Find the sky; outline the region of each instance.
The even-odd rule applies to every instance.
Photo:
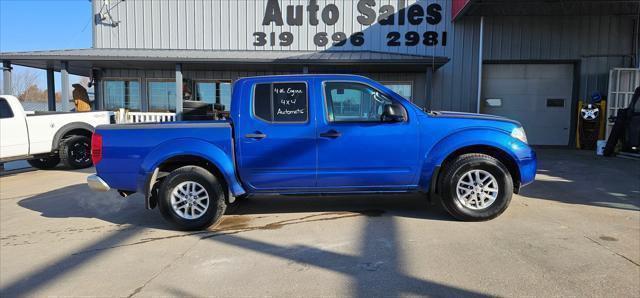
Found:
[[[90,48],[92,44],[92,29],[91,24],[92,16],[90,0],[0,0],[0,52],[47,50]],[[42,70],[37,70],[39,77],[38,85],[42,88],[46,88],[46,72]],[[60,91],[60,75],[56,72],[56,90]],[[70,76],[70,83],[76,83],[81,78],[74,76]],[[14,66],[14,72],[24,71],[24,67]]]

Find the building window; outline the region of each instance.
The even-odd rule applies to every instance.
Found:
[[[325,96],[327,103],[328,115],[330,122],[377,122],[381,121],[381,117],[385,106],[393,103],[390,99],[376,90],[364,84],[349,82],[325,82]]]
[[[140,83],[136,80],[106,80],[104,83],[104,94],[105,110],[116,110],[122,108],[134,111],[139,111],[141,106],[140,91]]]
[[[230,111],[231,93],[231,82],[200,81],[196,81],[195,84],[196,95],[195,98],[196,101],[201,101],[213,104],[220,104],[223,111]]]
[[[231,88],[232,84],[229,82],[219,82],[218,85],[218,101],[216,101],[222,105],[223,105],[225,111],[229,111],[231,106]]]
[[[383,85],[398,94],[407,99],[411,101],[412,99],[412,82],[382,82]]]
[[[175,112],[176,108],[176,85],[175,81],[148,81],[149,111],[154,112]]]

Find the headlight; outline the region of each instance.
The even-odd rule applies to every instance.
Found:
[[[517,127],[512,130],[511,135],[512,137],[521,141],[525,143],[527,143],[527,138],[524,130],[523,127]]]

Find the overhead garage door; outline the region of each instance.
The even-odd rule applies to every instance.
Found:
[[[573,65],[569,64],[489,64],[483,66],[483,78],[481,111],[485,113],[507,117],[521,122],[525,128],[530,143],[536,145],[568,145],[570,133],[571,115],[571,100],[573,85]]]

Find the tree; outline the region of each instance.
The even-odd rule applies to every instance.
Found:
[[[23,92],[18,95],[18,99],[22,101],[46,101],[47,97],[47,96],[46,92],[40,89],[37,85],[33,84],[32,84]]]
[[[37,82],[39,78],[39,74],[35,70],[27,69],[13,69],[11,76],[12,95],[20,95],[24,93],[29,88],[33,85],[37,86]]]

